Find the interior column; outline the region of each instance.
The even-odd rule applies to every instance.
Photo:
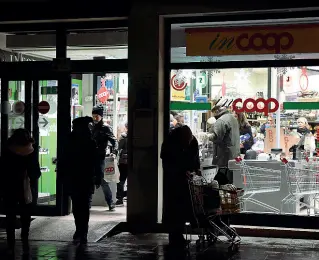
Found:
[[[160,157],[160,149],[163,139],[163,70],[163,19],[156,14],[155,8],[144,3],[134,5],[131,11],[129,19],[128,50],[128,66],[129,80],[128,95],[129,137],[129,161],[128,194],[127,221],[130,227],[142,229],[147,229],[161,221],[162,203],[162,169]]]

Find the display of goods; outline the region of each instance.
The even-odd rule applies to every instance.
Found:
[[[239,213],[241,208],[241,204],[240,199],[244,194],[244,190],[243,189],[229,190],[229,189],[226,184],[225,186],[221,186],[221,188],[219,192],[220,195],[222,212],[225,213]]]

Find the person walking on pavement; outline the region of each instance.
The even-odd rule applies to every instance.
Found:
[[[37,154],[33,150],[34,141],[29,131],[25,129],[16,129],[8,140],[5,149],[2,154],[1,161],[1,171],[0,194],[3,199],[4,205],[4,209],[6,216],[6,227],[8,250],[8,254],[13,257],[15,249],[15,235],[16,215],[20,213],[21,226],[21,237],[24,255],[29,255],[29,240],[28,242],[31,219],[32,208],[36,205],[38,196],[37,191],[37,186],[41,173]]]
[[[121,136],[119,140],[119,165],[120,177],[120,181],[117,185],[117,197],[116,206],[124,206],[123,200],[126,196],[126,192],[124,190],[124,186],[127,179],[128,173],[128,138],[127,134],[128,126],[126,122],[125,125],[125,132],[121,134]]]
[[[112,194],[109,183],[104,180],[105,159],[106,155],[106,150],[109,143],[112,145],[111,156],[116,156],[118,149],[118,142],[116,138],[111,130],[109,126],[104,125],[103,120],[103,114],[104,110],[102,106],[95,106],[92,111],[92,116],[94,124],[92,131],[93,138],[96,143],[98,151],[99,167],[100,175],[102,179],[101,186],[107,203],[110,211],[115,211],[115,204],[113,203]]]
[[[80,117],[73,120],[73,129],[64,148],[62,159],[58,161],[58,168],[67,192],[72,201],[72,207],[75,223],[76,230],[73,236],[74,242],[81,245],[85,245],[87,242],[88,229],[90,214],[90,202],[95,189],[94,188],[95,185],[99,186],[101,183],[101,177],[99,172],[97,169],[97,148],[95,142],[92,138],[89,125],[92,121],[92,117]]]

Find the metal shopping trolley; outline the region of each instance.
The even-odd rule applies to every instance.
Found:
[[[247,165],[242,158],[239,157],[234,160],[240,165],[245,194],[243,200],[244,201],[243,206],[243,210],[246,211],[247,202],[255,204],[262,207],[275,213],[280,213],[280,209],[278,209],[270,205],[260,201],[254,198],[256,194],[276,192],[280,191],[281,185],[281,170],[268,169],[266,168],[251,166]]]
[[[206,249],[218,241],[228,244],[228,251],[236,251],[239,247],[241,239],[234,228],[231,227],[223,222],[221,217],[225,214],[231,214],[234,212],[238,213],[240,210],[240,197],[243,191],[241,190],[225,190],[217,188],[208,183],[202,176],[195,176],[189,179],[189,187],[191,196],[193,211],[196,222],[196,228],[200,229],[200,233],[199,238],[196,242],[196,250]]]
[[[300,203],[300,206],[305,207],[309,216],[312,209],[316,215],[319,210],[316,206],[316,202],[318,202],[319,198],[319,180],[318,161],[311,159],[312,160],[307,159],[294,166],[290,163],[285,158],[281,160],[285,164],[285,168],[289,190],[289,194],[282,200],[282,209],[285,204]],[[304,201],[300,200],[306,196],[308,197],[309,204]],[[314,206],[310,205],[311,201],[314,201]]]

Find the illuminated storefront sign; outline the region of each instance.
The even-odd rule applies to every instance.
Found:
[[[233,55],[275,54],[302,53],[314,53],[319,52],[319,25],[313,24],[306,24],[302,25],[267,26],[234,27],[230,28],[198,28],[186,29],[186,56],[210,56]]]
[[[232,104],[232,110],[238,113],[243,112],[251,113],[254,112],[263,113],[267,117],[269,113],[273,113],[276,112],[279,108],[279,103],[276,99],[272,98],[267,99],[261,98],[256,99],[256,100],[252,98],[245,99],[245,101],[244,102],[241,98],[235,99]],[[242,107],[237,106],[240,102],[242,105]],[[271,104],[275,104],[272,108]]]

